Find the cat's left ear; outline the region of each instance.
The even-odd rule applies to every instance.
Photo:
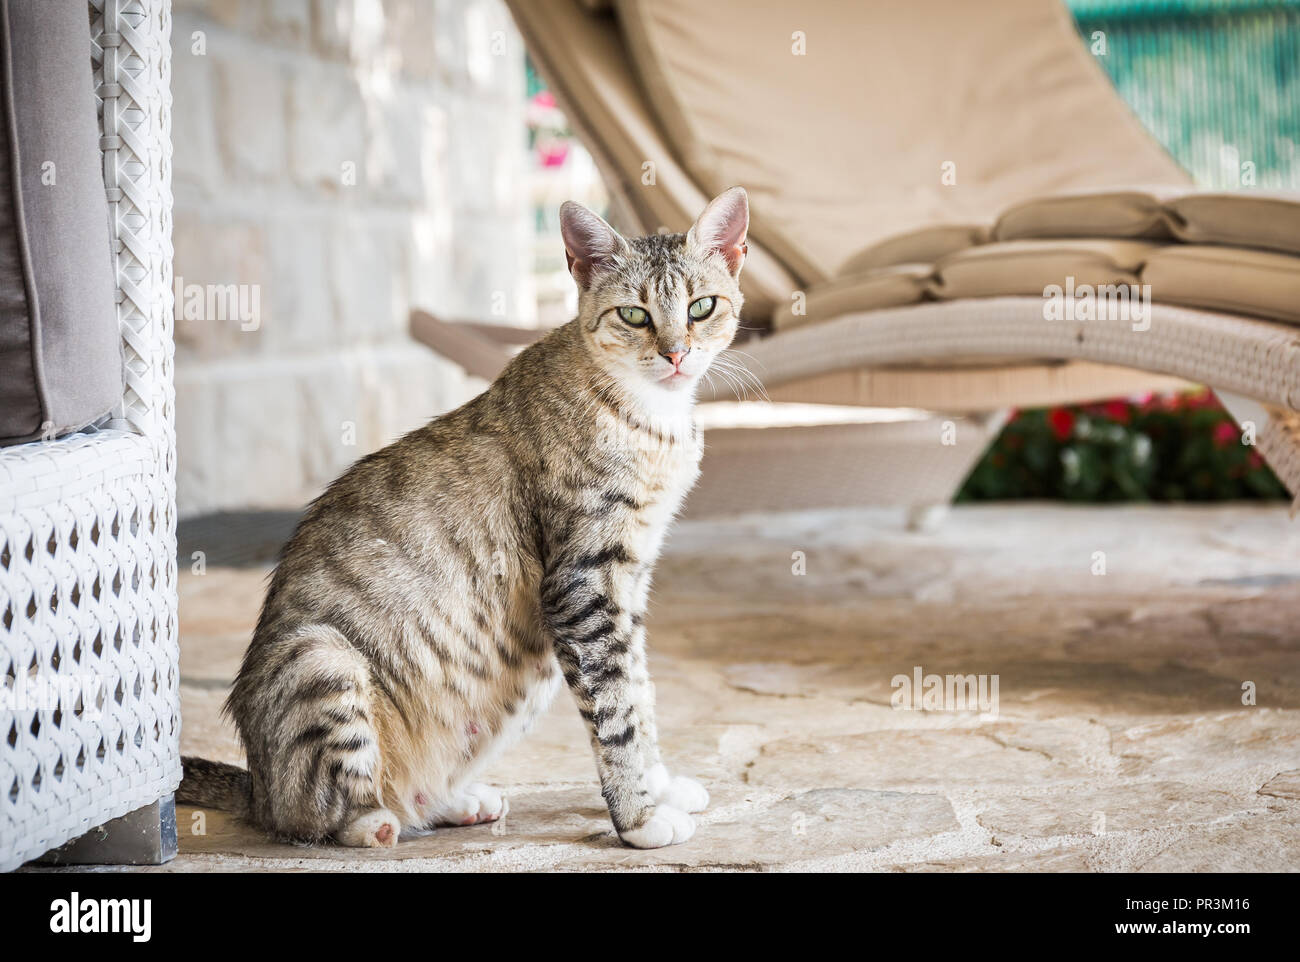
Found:
[[[712,200],[688,233],[688,244],[698,250],[722,254],[733,276],[737,276],[742,268],[747,250],[746,241],[749,220],[747,194],[742,187],[733,187]]]

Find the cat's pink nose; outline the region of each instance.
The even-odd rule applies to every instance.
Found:
[[[674,365],[675,372],[680,370],[680,365],[685,356],[689,353],[689,348],[681,351],[665,352],[660,354]]]

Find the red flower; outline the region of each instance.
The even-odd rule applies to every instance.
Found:
[[[1076,418],[1073,412],[1064,408],[1054,408],[1049,412],[1047,417],[1050,428],[1058,441],[1066,441],[1072,434]]]
[[[1105,416],[1114,421],[1120,424],[1129,424],[1131,416],[1130,407],[1128,403],[1122,400],[1114,400],[1103,403],[1102,410]]]

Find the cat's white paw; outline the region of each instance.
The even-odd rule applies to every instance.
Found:
[[[621,833],[621,840],[629,846],[642,849],[657,848],[685,842],[693,836],[695,829],[694,819],[684,811],[660,804],[656,806],[652,815],[641,827]]]
[[[393,813],[385,809],[377,809],[360,816],[336,834],[337,841],[345,846],[358,847],[396,847],[401,829],[400,821]]]
[[[707,808],[710,799],[708,791],[697,780],[684,776],[673,776],[665,792],[657,798],[657,802],[688,813],[702,812]]]
[[[496,821],[508,813],[508,801],[502,793],[491,786],[479,783],[472,783],[451,800],[435,805],[432,812],[433,824],[460,826]]]
[[[507,813],[509,808],[507,799],[502,792],[492,786],[480,783],[473,783],[466,789],[467,793],[472,795],[479,800],[479,806],[476,818],[477,822],[492,822],[504,817]]]
[[[693,813],[705,810],[709,802],[709,793],[697,780],[684,776],[671,776],[662,762],[649,769],[646,774],[647,789],[657,803],[666,805],[684,812]]]

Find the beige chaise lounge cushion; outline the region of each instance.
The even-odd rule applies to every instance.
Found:
[[[1046,297],[1051,286],[1077,290],[1087,284],[1094,289],[1110,285],[1149,285],[1149,300],[1235,315],[1246,315],[1300,324],[1300,256],[1249,248],[1090,238],[991,243],[951,254],[934,265],[894,266],[834,280],[810,289],[806,294],[807,313],[801,316],[786,308],[773,317],[778,329],[828,321],[845,314],[899,307],[934,299],[948,300],[1013,296]]]
[[[994,239],[1001,241],[1059,237],[1092,237],[1170,239],[1300,253],[1300,193],[1243,190],[1232,192],[1189,192],[1180,188],[1162,188],[1080,192],[1034,198],[1014,205],[999,217],[991,232]]]
[[[1188,194],[1173,200],[1167,206],[1171,215],[1175,236],[1190,243],[1209,243],[1262,248],[1300,254],[1300,192],[1243,191]]]
[[[1072,239],[994,243],[964,249],[939,259],[935,264],[894,265],[848,277],[840,277],[810,288],[805,298],[806,313],[799,315],[792,306],[778,311],[772,319],[778,329],[829,320],[846,313],[905,306],[929,298],[948,299],[1015,295],[1042,296],[1049,285],[1135,284],[1145,260],[1159,245],[1137,241],[1082,238]]]
[[[988,242],[991,232],[988,225],[976,224],[947,224],[923,228],[881,241],[849,257],[837,271],[837,276],[848,277],[883,267],[911,264],[932,264],[945,256],[970,247]]]
[[[1142,282],[1149,285],[1154,302],[1168,302],[1234,314],[1245,314],[1300,323],[1300,257],[1261,250],[1220,246],[1182,244],[1162,248],[1150,255],[1142,272]]]
[[[995,243],[969,249],[946,257],[937,264],[927,290],[934,296],[943,299],[1016,295],[1041,296],[1049,286],[1135,284],[1146,258],[1157,248],[1156,244],[1138,241],[1102,239],[1063,239]]]
[[[932,264],[903,264],[880,268],[852,276],[835,278],[802,293],[802,300],[796,297],[772,316],[773,328],[780,329],[825,321],[849,313],[904,306],[924,300],[933,272]]]
[[[752,234],[807,283],[828,279],[847,258],[875,242],[938,223],[991,223],[1005,208],[1027,196],[1151,183],[1187,184],[1189,179],[1140,126],[1082,42],[1065,4],[1040,0],[879,0],[858,5],[837,0],[617,0],[616,8],[639,78],[683,167],[710,193],[741,183],[751,194]]]
[[[846,259],[837,276],[857,276],[880,267],[898,264],[931,263],[958,251],[994,241],[1014,241],[1061,238],[1105,238],[1187,242],[1258,248],[1300,254],[1300,193],[1279,191],[1189,192],[1180,187],[1070,192],[1021,201],[1003,212],[991,229],[975,225],[942,225],[910,231],[875,243]]]
[[[1013,205],[1000,215],[992,231],[994,239],[1005,241],[1060,237],[1090,237],[1172,239],[1168,216],[1163,202],[1184,192],[1180,187],[1148,190],[1135,188],[1128,190],[1071,192],[1029,199]]]

